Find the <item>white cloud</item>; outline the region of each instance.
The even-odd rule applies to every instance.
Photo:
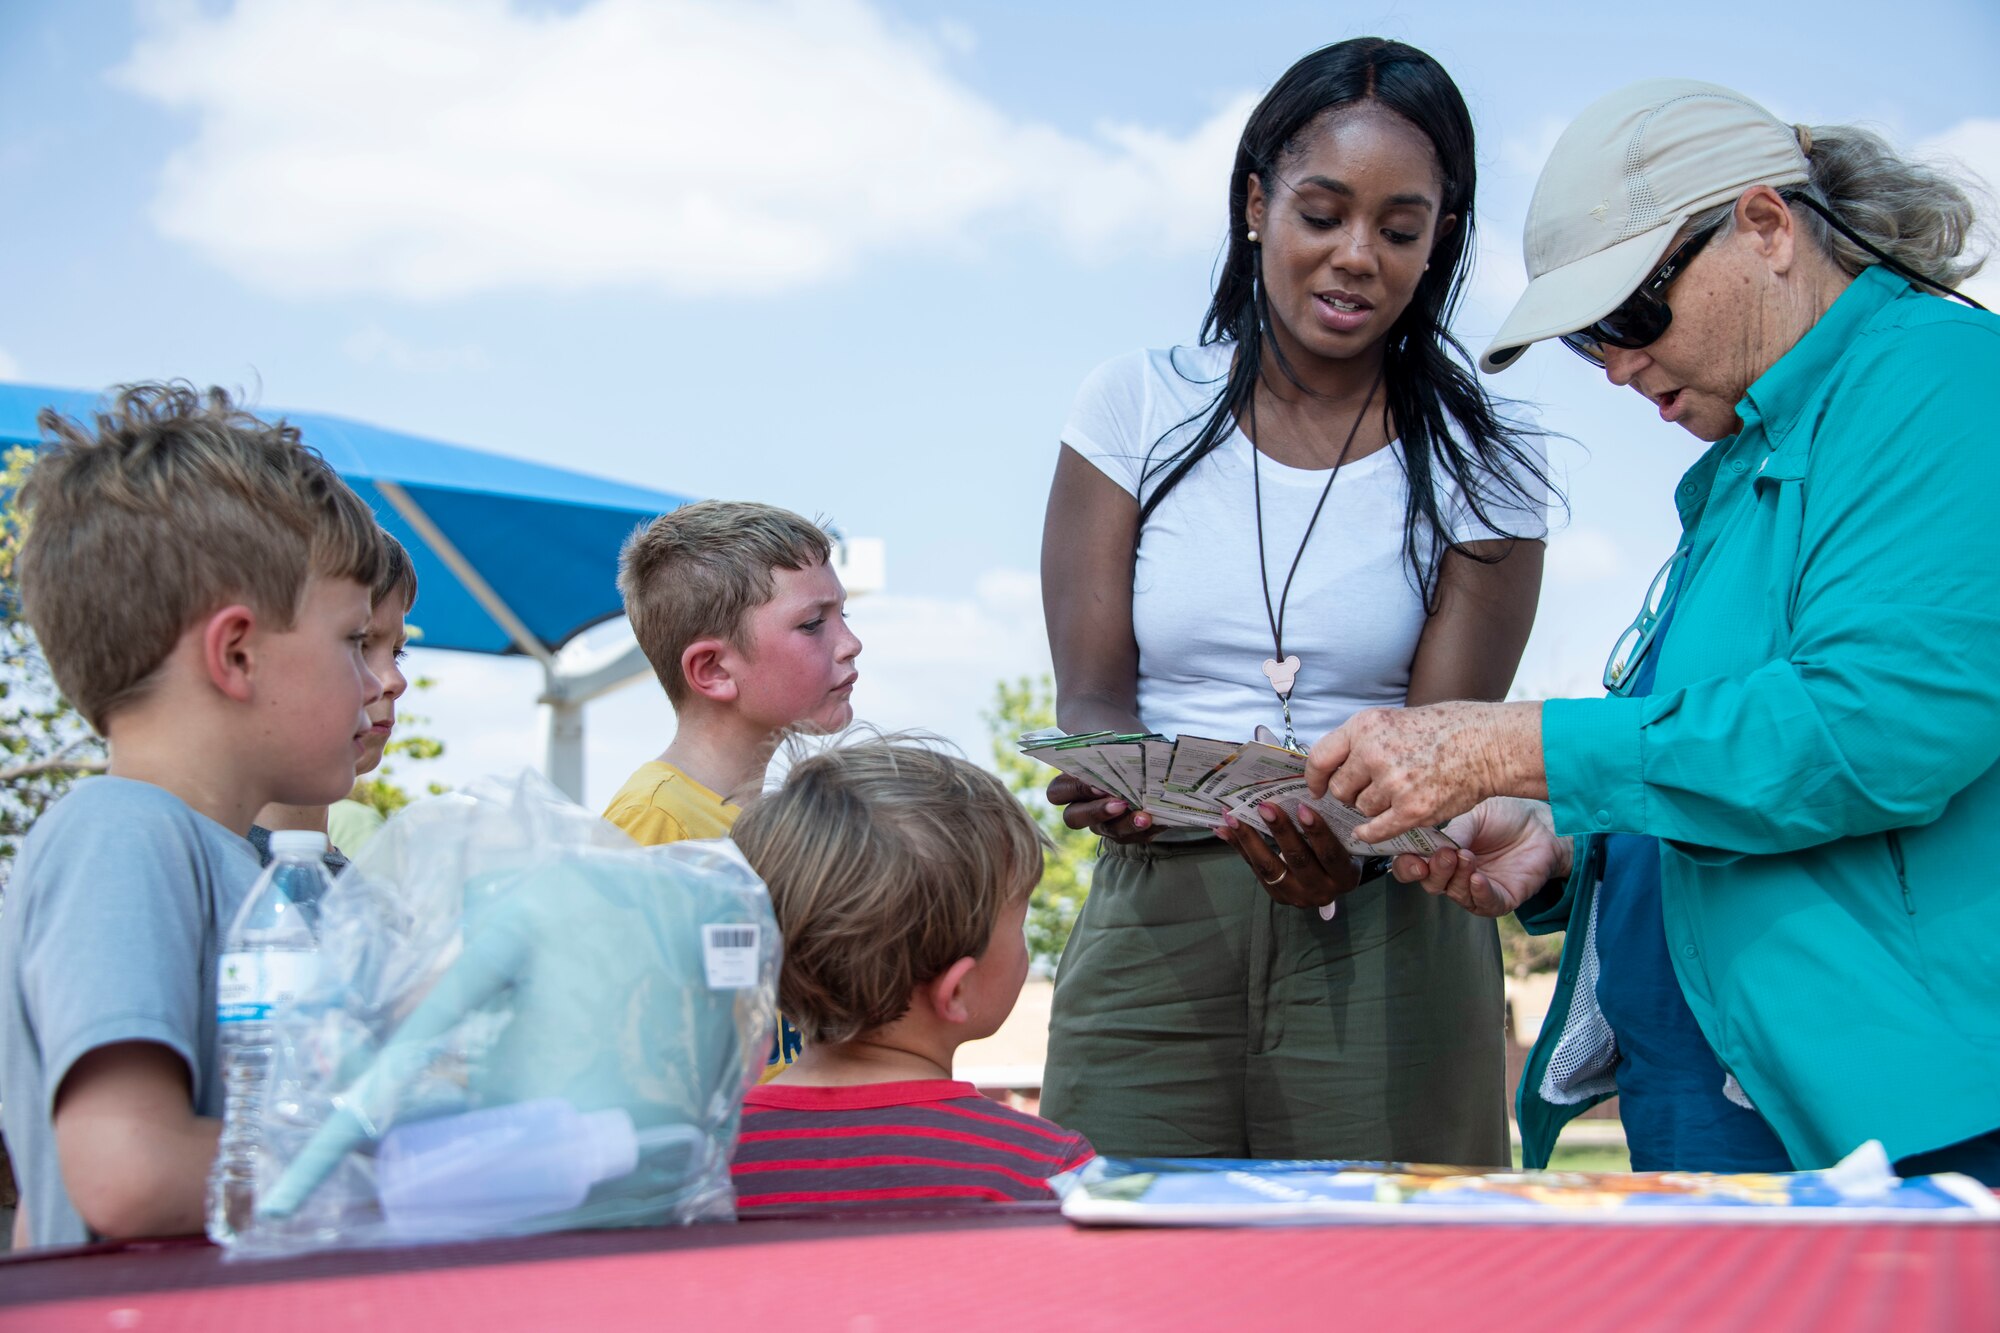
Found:
[[[1627,568],[1623,547],[1615,536],[1599,528],[1575,525],[1552,532],[1547,546],[1546,573],[1552,583],[1571,585],[1597,583],[1620,579]]]
[[[1188,135],[1109,124],[1083,138],[1007,115],[946,68],[971,35],[949,23],[931,34],[900,28],[861,0],[598,0],[569,13],[530,12],[499,0],[244,0],[227,13],[205,15],[191,5],[164,10],[116,76],[125,86],[193,116],[194,138],[169,157],[152,211],[158,227],[244,280],[276,291],[442,297],[513,288],[570,290],[636,282],[679,293],[784,289],[842,273],[871,251],[967,248],[991,228],[1041,229],[1082,254],[1215,245],[1224,221],[1218,189],[1250,101],[1239,98]]]
[[[946,19],[939,22],[936,29],[938,40],[945,48],[956,55],[965,56],[973,54],[978,46],[978,34],[970,25],[953,19]]]
[[[920,728],[944,735],[978,763],[989,762],[988,732],[980,713],[992,705],[996,682],[1050,670],[1037,576],[1027,571],[1000,569],[981,575],[970,598],[874,595],[850,602],[849,620],[865,644],[854,701],[857,719],[889,729]]]
[[[1570,121],[1563,116],[1545,115],[1537,120],[1532,129],[1501,136],[1497,157],[1484,175],[1490,184],[1496,174],[1525,183],[1522,195],[1523,203]]]
[[[1482,218],[1470,277],[1454,330],[1475,358],[1480,354],[1527,286],[1519,242],[1521,231],[1519,220],[1498,216],[1495,210],[1487,210]]]
[[[1457,331],[1476,356],[1525,289],[1527,281],[1522,255],[1522,240],[1528,203],[1536,180],[1566,123],[1558,117],[1542,117],[1529,131],[1498,136],[1496,148],[1481,157],[1477,224],[1478,247]]]
[[[1979,184],[1989,192],[2000,187],[2000,118],[1968,118],[1940,135],[1921,144],[1918,149],[1924,156],[1946,159],[1979,176]]]
[[[2000,224],[1996,224],[1994,209],[2000,201],[2000,118],[1968,118],[1937,137],[1918,146],[1921,153],[1971,175],[1977,192],[1975,202],[1983,222],[1983,240],[1988,247],[1989,261],[1980,275],[1963,285],[1963,291],[1990,307],[2000,309],[2000,252]]]
[[[19,361],[3,348],[0,348],[0,380],[20,380],[24,373]]]
[[[425,374],[483,370],[487,363],[484,351],[472,345],[422,346],[372,324],[356,331],[343,341],[340,351],[349,359],[361,365],[383,365],[406,373]]]

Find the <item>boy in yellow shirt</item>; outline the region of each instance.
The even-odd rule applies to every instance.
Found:
[[[700,501],[659,517],[628,540],[621,554],[620,587],[629,620],[677,715],[674,739],[658,757],[642,765],[611,799],[604,816],[644,845],[726,836],[744,806],[758,799],[774,749],[791,732],[832,733],[852,721],[851,692],[858,675],[854,663],[862,645],[844,621],[845,591],[830,564],[831,544],[823,529],[790,511],[751,502]],[[799,1033],[781,1014],[767,1079],[795,1060],[801,1047]]]

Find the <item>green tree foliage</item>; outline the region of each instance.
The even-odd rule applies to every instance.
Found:
[[[35,456],[32,450],[18,447],[7,450],[0,476],[0,614],[0,884],[4,884],[21,840],[37,818],[82,774],[103,770],[105,756],[101,741],[59,691],[24,616],[13,568],[26,532],[26,518],[14,500]]]
[[[1065,827],[1060,811],[1046,802],[1043,793],[1055,771],[1016,752],[1015,739],[1023,732],[1056,725],[1053,680],[1047,675],[997,681],[992,709],[982,714],[991,734],[993,768],[1055,845],[1045,858],[1044,875],[1032,901],[1027,920],[1027,935],[1031,956],[1049,968],[1058,961],[1087,894],[1097,839],[1091,832]]]
[[[1537,973],[1556,971],[1559,962],[1564,936],[1562,932],[1538,936],[1528,934],[1515,916],[1510,914],[1499,919],[1499,927],[1504,966],[1510,976],[1523,979]]]

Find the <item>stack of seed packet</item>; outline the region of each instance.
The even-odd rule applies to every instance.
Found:
[[[1073,735],[1049,729],[1024,734],[1018,741],[1020,752],[1125,800],[1133,809],[1149,812],[1157,828],[1219,829],[1228,815],[1268,835],[1271,829],[1257,807],[1266,801],[1289,814],[1303,804],[1323,819],[1344,847],[1356,856],[1426,855],[1457,844],[1440,830],[1419,827],[1382,843],[1365,843],[1352,835],[1369,817],[1330,795],[1312,798],[1305,779],[1306,755],[1262,740],[1224,741],[1184,735],[1174,740],[1158,734],[1089,733]]]

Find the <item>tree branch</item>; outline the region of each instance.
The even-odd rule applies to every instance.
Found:
[[[106,771],[106,760],[98,757],[72,757],[72,752],[88,741],[76,741],[64,747],[53,755],[40,759],[0,768],[0,784],[9,784],[21,779],[51,773],[91,774]]]

